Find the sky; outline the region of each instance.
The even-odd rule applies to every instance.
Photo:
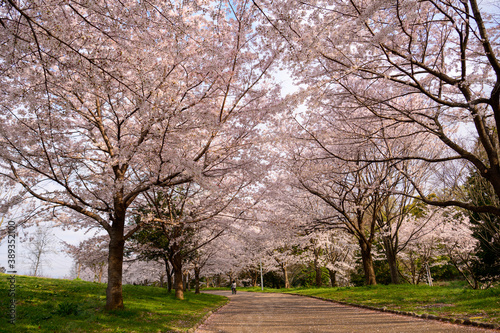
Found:
[[[73,265],[73,261],[63,250],[61,243],[63,241],[72,245],[76,245],[83,240],[90,237],[93,233],[86,234],[84,230],[78,231],[64,231],[60,229],[53,229],[54,235],[54,253],[49,255],[43,259],[41,276],[55,278],[69,278]],[[16,244],[16,269],[18,275],[29,275],[30,271],[30,265],[27,259],[25,258],[27,250],[27,242],[22,242],[18,237]],[[8,253],[7,244],[7,237],[0,244],[0,267],[7,268]],[[33,231],[32,227],[30,230]]]

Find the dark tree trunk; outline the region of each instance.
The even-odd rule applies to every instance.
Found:
[[[106,310],[108,310],[124,309],[122,287],[123,261],[124,245],[125,242],[123,233],[124,229],[123,217],[123,221],[114,221],[109,233],[110,239],[109,245],[108,268],[108,282],[106,292]]]
[[[391,283],[394,284],[400,284],[399,269],[398,271],[397,263],[397,259],[394,257],[392,257],[391,260],[388,260],[389,265],[390,269],[391,277]]]
[[[337,272],[327,268],[329,274],[331,285],[331,287],[337,287],[337,285],[336,276]]]
[[[316,273],[316,277],[315,281],[316,287],[321,287],[322,285],[322,273],[321,266],[320,268],[319,266],[315,268]]]
[[[322,285],[322,271],[320,266],[319,265],[319,255],[318,251],[320,250],[314,250],[314,254],[315,256],[314,260],[315,278],[315,283],[316,287],[321,287]]]
[[[373,259],[371,253],[371,244],[368,244],[361,239],[359,239],[359,243],[361,252],[363,266],[365,277],[365,284],[368,285],[376,285],[376,278],[374,269],[373,264]]]
[[[383,239],[386,258],[388,262],[390,270],[391,278],[391,283],[394,284],[400,284],[399,273],[397,265],[397,257],[396,250],[395,250],[390,238],[388,237],[384,237]]]
[[[171,259],[171,263],[173,267],[174,275],[174,283],[175,295],[176,299],[183,300],[184,298],[184,286],[183,282],[182,261],[182,256],[178,254],[175,254]]]

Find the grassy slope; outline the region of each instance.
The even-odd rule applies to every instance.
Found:
[[[16,276],[16,299],[17,305],[16,316],[17,320],[15,325],[9,324],[8,305],[10,300],[7,281],[8,275],[0,273],[0,332],[144,332],[173,332],[184,331],[192,327],[209,311],[225,303],[227,299],[219,296],[203,294],[197,295],[188,292],[184,301],[175,300],[173,293],[168,294],[164,288],[125,285],[123,289],[124,295],[125,311],[107,313],[103,310],[105,305],[105,291],[106,285],[81,281],[62,280]]]
[[[313,296],[345,302],[366,305],[381,308],[385,307],[396,310],[421,314],[428,314],[457,319],[470,319],[474,321],[489,323],[500,325],[500,287],[483,290],[472,290],[461,285],[439,286],[432,287],[425,285],[379,285],[375,286],[344,288],[317,288],[307,289],[299,288],[287,290],[283,289],[277,290],[265,289],[266,292],[278,292],[293,293]],[[249,291],[260,291],[260,288],[244,288]]]

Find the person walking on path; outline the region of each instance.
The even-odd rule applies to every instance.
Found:
[[[236,283],[234,280],[231,285],[232,294],[236,294]]]

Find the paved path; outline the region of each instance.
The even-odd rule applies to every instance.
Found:
[[[239,292],[232,296],[230,291],[211,291],[210,293],[226,296],[230,298],[230,302],[211,316],[196,332],[200,333],[213,332],[222,332],[226,333],[239,332],[259,333],[264,332],[358,332],[368,333],[375,332],[447,332],[497,332],[495,331],[457,325],[399,315],[347,306],[311,298],[284,294]]]

